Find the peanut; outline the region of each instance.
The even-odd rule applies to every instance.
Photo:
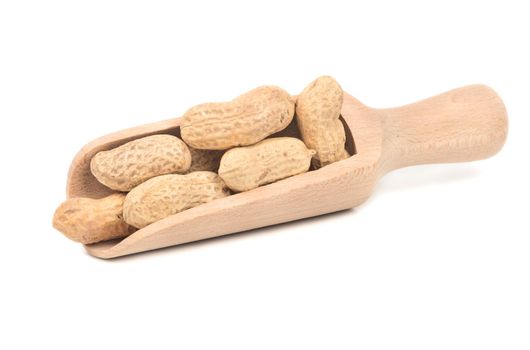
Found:
[[[221,179],[216,173],[203,171],[199,171],[185,175],[164,175],[153,178],[143,183],[135,188],[127,194],[124,204],[124,218],[127,223],[137,228],[142,228],[154,222],[187,209],[209,202],[216,199],[228,196],[229,192]]]
[[[332,77],[327,76],[323,76],[318,78],[309,85],[303,91],[298,97],[296,103],[296,113],[298,124],[302,138],[307,147],[316,150],[316,155],[312,163],[318,168],[349,157],[350,156],[345,148],[345,142],[346,140],[344,127],[339,119],[343,101],[343,92],[340,86]]]
[[[223,151],[211,150],[202,150],[189,147],[191,155],[191,165],[189,169],[188,168],[188,173],[199,171],[210,171],[217,172],[219,165],[222,154],[223,156]]]
[[[92,173],[100,183],[114,190],[121,191],[128,191],[143,182],[153,177],[165,174],[174,173],[184,173],[189,169],[191,162],[191,155],[189,150],[185,143],[174,135],[152,135],[128,142],[116,148],[106,151],[99,152],[92,158],[90,166]]]
[[[312,156],[316,151],[307,149],[304,143],[298,139],[287,137],[279,137],[264,140],[254,145],[245,147],[234,148],[228,151],[223,155],[219,169],[219,175],[225,182],[229,188],[237,192],[250,190],[262,185],[305,172],[309,169]]]
[[[124,222],[122,217],[123,205],[125,198],[125,194],[117,193],[100,199],[80,198],[71,198],[62,203],[55,212],[53,219],[53,226],[67,237],[75,241],[85,244],[89,244],[111,239],[119,238],[127,236],[132,232],[131,228]]]
[[[288,93],[278,87],[268,86],[263,86],[250,91],[229,102],[221,103],[211,103],[201,104],[191,108],[184,114],[181,125],[181,134],[184,141],[192,147],[199,149],[222,150],[234,147],[254,144],[287,127],[292,120],[294,113],[294,104]]]

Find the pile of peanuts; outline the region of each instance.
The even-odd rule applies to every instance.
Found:
[[[296,100],[280,88],[273,86],[258,87],[226,103],[207,103],[194,106],[183,115],[180,126],[181,139],[174,135],[162,134],[144,137],[126,143],[114,149],[99,152],[91,159],[90,168],[93,175],[99,182],[117,192],[101,199],[81,198],[71,198],[62,203],[56,211],[53,220],[54,227],[72,240],[86,244],[124,237],[139,229],[172,215],[208,202],[306,172],[312,167],[317,169],[350,156],[345,148],[346,137],[344,127],[339,119],[343,100],[343,91],[337,82],[329,76],[321,76],[305,88]],[[269,137],[289,126],[295,116],[302,140],[294,137]]]

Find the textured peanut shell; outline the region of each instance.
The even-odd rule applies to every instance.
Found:
[[[222,150],[234,147],[254,144],[287,127],[292,120],[294,113],[294,102],[288,93],[280,88],[272,86],[263,86],[250,91],[229,102],[221,103],[206,103],[193,107],[184,114],[181,125],[181,135],[184,141],[192,147],[199,149]]]
[[[189,147],[191,155],[191,165],[189,169],[188,168],[188,173],[199,171],[208,171],[217,172],[219,166],[220,160],[224,152],[216,150],[202,150]]]
[[[259,186],[305,172],[309,169],[312,157],[316,151],[309,150],[301,140],[295,138],[285,137],[277,137],[264,140],[254,145],[245,147],[234,148],[226,152],[222,157],[219,171],[219,175],[230,189],[238,192],[251,190]]]
[[[176,173],[184,173],[189,169],[191,162],[191,155],[189,150],[185,143],[177,137],[172,135],[152,135],[131,141],[111,150],[99,152],[91,159],[91,171],[98,181],[104,185],[114,190],[121,191],[128,191],[143,182],[153,177],[165,174]]]
[[[127,223],[137,228],[142,228],[154,222],[187,209],[227,196],[231,194],[221,179],[216,173],[203,171],[199,171],[184,175],[164,175],[153,178],[143,183],[127,194],[124,204],[124,218]]]
[[[77,242],[88,244],[128,236],[133,230],[124,221],[122,216],[125,194],[117,193],[100,199],[80,198],[71,198],[62,203],[55,212],[53,219],[53,226],[67,237]]]
[[[343,101],[343,92],[341,86],[331,77],[327,76],[323,76],[318,78],[309,85],[303,91],[298,97],[296,103],[296,117],[302,138],[307,147],[316,150],[316,155],[313,160],[313,164],[318,168],[349,157],[350,156],[345,148],[345,144],[346,140],[344,127],[339,119]]]

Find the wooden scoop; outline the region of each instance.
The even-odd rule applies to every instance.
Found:
[[[398,108],[382,109],[369,108],[345,93],[341,119],[347,132],[347,148],[352,156],[348,159],[249,191],[213,201],[171,216],[150,225],[119,241],[111,241],[85,246],[89,254],[102,258],[111,258],[204,239],[342,210],[358,206],[369,197],[378,179],[389,171],[399,168],[418,164],[456,162],[478,160],[494,155],[504,144],[507,133],[507,115],[502,100],[493,90],[485,86],[475,85],[453,90],[417,103]],[[179,125],[181,119],[177,118],[124,130],[99,138],[83,147],[73,160],[68,175],[67,196],[98,198],[108,195],[111,191],[96,180],[90,172],[90,160],[99,151],[111,149],[131,140],[150,135],[165,133],[180,136]],[[280,135],[298,135],[296,120]]]

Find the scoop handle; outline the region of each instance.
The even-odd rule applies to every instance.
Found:
[[[506,109],[499,95],[492,89],[483,85],[472,85],[453,90],[416,103],[401,107],[380,110],[384,131],[384,138],[383,142],[384,154],[389,155],[383,163],[385,172],[394,169],[418,164],[460,162],[477,160],[489,157],[497,153],[505,143],[508,126]]]

